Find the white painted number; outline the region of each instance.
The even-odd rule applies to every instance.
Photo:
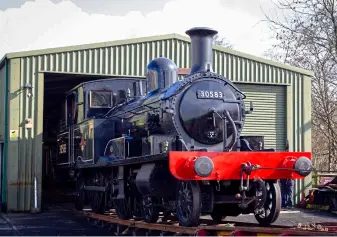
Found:
[[[222,92],[212,91],[204,91],[200,90],[199,92],[199,96],[202,98],[223,98],[223,94]]]

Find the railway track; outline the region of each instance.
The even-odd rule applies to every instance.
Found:
[[[178,221],[172,217],[166,218],[161,218],[157,223],[153,224],[147,223],[143,221],[135,219],[131,220],[122,220],[117,217],[113,211],[102,214],[95,214],[89,210],[85,211],[77,211],[74,209],[70,210],[77,215],[84,217],[92,224],[104,228],[109,228],[115,235],[120,236],[124,235],[131,236],[333,236],[337,235],[337,223],[328,222],[324,223],[319,223],[307,225],[303,225],[299,224],[295,226],[273,225],[269,227],[262,227],[254,223],[247,223],[231,221],[224,221],[219,224],[214,224],[213,220],[205,219],[201,219],[201,224],[197,227],[185,227],[179,226]]]
[[[108,228],[114,235],[119,236],[123,235],[130,236],[177,236],[181,235],[186,236],[247,236],[298,236],[337,236],[337,222],[322,222],[302,225],[298,224],[294,226],[288,225],[278,225],[274,224],[269,227],[262,227],[255,223],[250,223],[239,221],[231,221],[225,220],[219,224],[215,224],[212,220],[205,217],[201,218],[201,224],[197,227],[185,227],[179,226],[178,221],[172,216],[166,217],[165,219],[162,215],[156,224],[150,224],[140,220],[122,220],[118,218],[113,210],[104,214],[95,214],[89,209],[84,209],[84,211],[79,211],[75,210],[72,203],[72,195],[66,195],[63,193],[54,192],[52,196],[54,200],[65,200],[56,204],[56,205],[71,212],[73,214],[81,218],[85,218],[90,224],[103,228]]]

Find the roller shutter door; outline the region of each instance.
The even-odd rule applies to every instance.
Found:
[[[245,124],[242,135],[245,136],[264,136],[265,148],[276,148],[277,151],[284,151],[286,140],[286,100],[285,93],[286,89],[285,86],[280,86],[244,84],[236,84],[240,90],[244,92],[246,96],[245,102],[246,106],[246,110],[248,110],[250,105],[251,100],[253,103],[254,110],[252,114],[247,114]]]

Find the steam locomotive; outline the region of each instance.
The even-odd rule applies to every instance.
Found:
[[[68,93],[66,109],[68,117],[66,129],[58,135],[60,154],[65,161],[63,165],[76,182],[75,208],[81,211],[88,202],[93,212],[100,213],[113,208],[120,219],[140,218],[149,223],[157,222],[159,215],[175,215],[182,226],[199,226],[201,215],[211,215],[214,221],[219,222],[225,217],[253,213],[258,222],[266,226],[276,221],[281,210],[281,196],[278,179],[300,179],[310,174],[312,167],[310,152],[277,152],[273,149],[253,150],[249,142],[240,135],[243,129],[246,115],[253,112],[253,104],[246,110],[244,101],[245,95],[227,78],[214,72],[212,68],[212,39],[218,32],[209,28],[192,28],[185,33],[191,37],[191,50],[192,66],[188,75],[182,80],[178,80],[177,67],[169,58],[160,57],[152,60],[147,67],[146,81],[136,78],[111,79],[87,82]]]

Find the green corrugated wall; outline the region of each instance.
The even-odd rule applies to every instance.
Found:
[[[255,136],[264,136],[265,144],[265,148],[274,148],[278,151],[285,151],[286,133],[285,128],[286,124],[285,120],[286,116],[285,109],[285,86],[273,85],[272,86],[268,85],[240,84],[235,84],[246,94],[246,110],[248,110],[252,100],[254,110],[252,114],[247,115],[242,135],[244,136],[248,135]]]
[[[6,69],[5,64],[4,66],[0,68],[0,137],[3,137],[4,135],[4,123],[5,115],[4,111],[5,107],[5,101],[4,97],[5,93],[5,85]]]
[[[190,43],[183,37],[175,35],[175,38],[166,39],[158,37],[148,38],[148,42],[133,40],[110,44],[98,44],[88,49],[83,46],[70,47],[63,49],[42,50],[25,53],[8,54],[10,61],[10,91],[12,95],[10,99],[10,110],[9,129],[19,130],[19,141],[10,141],[8,147],[9,151],[8,164],[8,209],[18,211],[32,210],[33,200],[33,177],[36,169],[39,187],[41,187],[42,133],[43,123],[42,119],[43,111],[43,71],[55,72],[82,73],[107,75],[116,74],[144,76],[146,66],[151,59],[161,56],[170,58],[181,68],[190,68]],[[311,128],[310,75],[301,74],[301,70],[293,71],[288,67],[274,66],[261,59],[246,56],[242,54],[215,46],[213,70],[240,84],[248,96],[247,100],[253,100],[256,105],[256,112],[249,116],[244,133],[249,134],[265,134],[261,130],[268,129],[266,139],[268,146],[274,146],[281,151],[285,142],[285,138],[289,140],[291,151],[311,151]],[[27,91],[21,89],[27,82],[33,85],[33,97],[27,98]],[[22,125],[28,116],[34,121],[32,130],[26,130]],[[311,180],[296,183],[296,193]],[[271,120],[267,121],[263,114],[268,115]],[[39,208],[41,201],[41,194],[39,189]],[[275,121],[276,125],[272,125],[270,121]],[[266,129],[266,125],[272,126]],[[299,200],[298,194],[295,200]]]

